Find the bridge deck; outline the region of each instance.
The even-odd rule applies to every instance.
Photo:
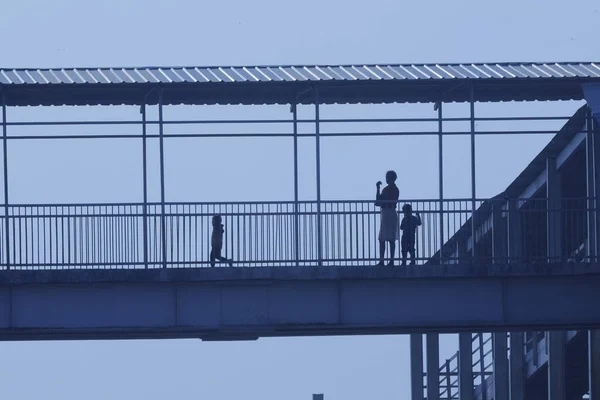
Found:
[[[136,270],[6,271],[0,279],[0,340],[163,338],[196,337],[208,340],[253,339],[263,336],[390,334],[433,331],[440,332],[540,329],[574,329],[600,325],[600,309],[589,306],[600,302],[600,264],[576,264],[466,266],[462,265],[382,268],[377,267],[269,268],[224,268]]]

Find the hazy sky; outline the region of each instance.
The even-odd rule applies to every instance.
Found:
[[[44,1],[23,0],[3,3],[0,15],[0,67],[36,67],[192,65],[301,64],[533,61],[599,61],[600,47],[597,32],[600,5],[595,1],[506,1],[499,3],[476,1],[309,1],[290,3],[271,1],[196,2],[192,1]],[[409,340],[403,336],[262,339],[256,342],[206,343],[196,340],[104,342],[41,342],[0,344],[0,397],[11,399],[200,399],[223,400],[235,399],[296,400],[310,399],[311,393],[325,393],[326,400],[409,399]],[[18,142],[10,146],[10,202],[140,201],[141,197],[140,142],[133,141],[104,141]],[[291,142],[283,139],[179,139],[166,144],[167,201],[292,200]],[[365,138],[323,140],[323,198],[328,199],[371,199],[375,184],[389,167],[399,171],[402,198],[434,198],[437,194],[436,138]],[[478,139],[477,185],[480,198],[499,193],[550,139],[546,136]],[[448,197],[469,196],[468,137],[445,139],[445,189]],[[167,108],[166,118],[288,118],[289,107]],[[140,118],[137,109],[9,110],[9,120],[66,118],[75,119]],[[431,105],[392,105],[376,107],[323,107],[322,116],[436,116]],[[580,103],[543,104],[530,105],[477,106],[482,115],[571,115]],[[314,142],[307,138],[301,144],[301,197],[314,197]],[[151,196],[156,200],[156,146],[151,145]],[[454,337],[442,337],[442,360],[456,351]],[[469,110],[464,104],[445,107],[448,116],[464,115]],[[311,108],[302,107],[300,117],[310,117]],[[352,128],[337,126],[330,129],[340,131]]]

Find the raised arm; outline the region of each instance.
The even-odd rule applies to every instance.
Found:
[[[420,225],[422,224],[420,215],[417,211],[416,213],[416,218],[417,226],[422,226]]]
[[[382,182],[380,181],[379,180],[376,184],[377,189],[376,193],[376,197],[375,206],[377,206],[381,207],[382,203],[381,202],[382,198],[381,191],[381,186]]]

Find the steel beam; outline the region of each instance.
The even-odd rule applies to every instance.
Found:
[[[162,260],[162,267],[167,269],[167,243],[166,232],[165,193],[165,171],[164,164],[165,166],[164,145],[164,134],[163,111],[163,89],[161,88],[159,92],[158,108],[159,120],[159,145],[160,167],[160,194],[161,216],[161,228]]]
[[[440,215],[439,234],[440,234],[439,243],[444,244],[444,205],[443,198],[444,200],[443,167],[443,110],[442,103],[441,101],[437,104],[438,110],[438,175],[439,197],[439,211]],[[440,258],[440,263],[443,263],[444,254],[441,247],[439,252]]]
[[[142,104],[140,111],[142,116],[142,165],[143,193],[143,247],[144,267],[148,269],[148,256],[149,252],[148,247],[148,190],[147,165],[147,125],[146,104]]]
[[[411,400],[424,400],[423,381],[424,364],[423,359],[424,354],[423,351],[423,334],[410,334],[410,351],[411,373]]]
[[[588,235],[586,245],[586,255],[589,260],[595,259],[597,255],[598,245],[597,230],[596,201],[596,195],[597,187],[596,181],[595,154],[596,140],[593,129],[593,118],[590,110],[588,107],[586,118],[586,170],[587,202],[587,229]]]
[[[497,332],[522,330],[571,329],[600,329],[600,308],[588,306],[600,303],[600,266],[587,264],[565,264],[563,272],[557,267],[535,271],[536,266],[509,266],[501,273],[498,265],[486,266],[486,275],[480,275],[480,268],[458,266],[445,272],[434,266],[421,266],[417,272],[385,267],[376,270],[351,267],[248,268],[115,270],[85,270],[45,271],[42,276],[36,271],[6,271],[0,277],[0,339],[24,340],[38,338],[202,337],[235,335],[274,336],[384,334],[400,334],[432,332],[447,333],[470,331]],[[432,303],[431,293],[435,293],[445,301]]]
[[[439,354],[439,335],[436,333],[426,333],[426,346],[427,368],[427,400],[440,400],[440,393]]]
[[[548,258],[549,262],[555,262],[562,258],[562,234],[561,220],[562,206],[560,182],[560,176],[556,168],[556,158],[548,158],[546,163],[547,183],[547,242]]]
[[[298,129],[297,108],[297,104],[292,104],[291,108],[293,116],[293,143],[294,177],[294,252],[297,267],[300,263],[299,228],[299,182],[298,151]]]
[[[518,261],[521,256],[521,232],[519,207],[518,200],[510,200],[508,204],[508,262],[510,263]]]
[[[8,155],[7,144],[8,140],[7,131],[7,114],[6,95],[3,91],[1,95],[2,101],[2,124],[3,146],[3,163],[4,197],[4,208],[5,216],[4,220],[5,224],[4,229],[5,242],[3,244],[5,247],[4,251],[6,259],[6,269],[10,270],[11,263],[10,256],[10,239],[9,230],[10,226],[9,215],[9,194],[8,171]]]
[[[470,85],[470,147],[471,175],[471,206],[472,210],[471,225],[471,235],[473,243],[472,248],[472,254],[473,262],[475,262],[477,256],[476,247],[476,228],[477,228],[475,219],[476,207],[476,170],[475,153],[476,149],[475,144],[475,100],[474,85]]]
[[[315,136],[316,150],[315,154],[316,158],[316,186],[317,208],[317,257],[318,265],[321,266],[323,258],[322,255],[322,232],[321,209],[321,166],[320,143],[320,113],[319,94],[318,90],[315,90]]]
[[[459,378],[458,380],[459,398],[462,400],[474,400],[474,384],[473,373],[472,334],[470,333],[459,333],[459,344],[458,367]]]

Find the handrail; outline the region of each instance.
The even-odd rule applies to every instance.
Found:
[[[221,214],[225,228],[223,251],[233,256],[234,266],[354,266],[375,264],[379,261],[378,236],[381,223],[380,211],[373,200],[359,201],[246,202],[226,203],[165,203],[164,211],[161,203],[68,204],[8,205],[0,214],[0,240],[8,240],[9,244],[0,249],[0,269],[9,258],[13,268],[126,268],[155,268],[166,250],[166,267],[203,267],[209,265],[211,219],[214,214]],[[548,258],[547,243],[538,233],[550,213],[562,215],[567,221],[564,247],[586,261],[595,260],[576,251],[585,240],[585,230],[581,229],[589,213],[588,198],[561,199],[563,208],[548,209],[546,199],[529,199],[517,213],[522,230],[519,239],[525,250],[519,257],[509,254],[507,244],[514,240],[506,228],[508,224],[508,211],[495,206],[486,210],[487,205],[507,204],[505,199],[482,200],[480,209],[473,215],[470,200],[445,200],[440,204],[440,200],[411,200],[414,212],[421,216],[421,225],[416,227],[414,238],[415,253],[410,260],[419,264],[432,263],[520,263],[565,261],[567,257]],[[477,219],[476,242],[478,258],[473,259],[470,251],[458,251],[472,244],[469,220]],[[440,226],[450,240],[442,245],[440,241]],[[396,213],[399,222],[404,217],[400,206],[404,201],[397,204]],[[493,225],[487,212],[500,214]],[[321,241],[315,231],[319,226],[322,231]],[[505,245],[496,246],[499,237]],[[485,338],[483,345],[489,345],[489,338]],[[485,351],[479,357],[486,357],[489,353]],[[456,246],[461,240],[466,246]]]

